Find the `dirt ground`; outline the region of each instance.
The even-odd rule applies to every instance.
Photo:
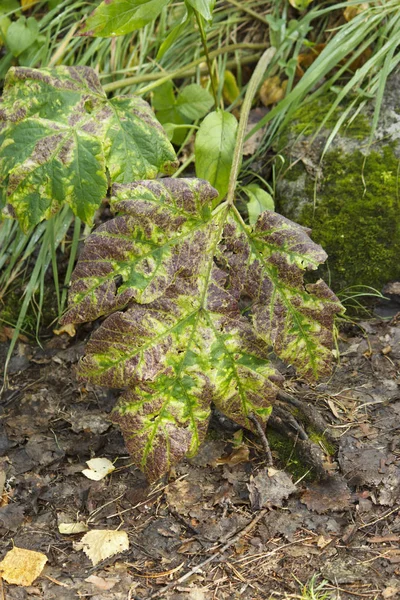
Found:
[[[317,583],[326,580],[327,597],[344,600],[400,598],[400,324],[374,320],[343,328],[339,339],[340,360],[332,379],[313,388],[293,379],[288,381],[288,390],[297,397],[318,404],[339,444],[335,455],[326,452],[326,461],[332,475],[324,481],[312,481],[312,473],[284,475],[296,466],[294,449],[283,463],[273,451],[278,471],[267,470],[262,447],[256,439],[244,437],[215,419],[207,440],[197,458],[180,463],[166,480],[149,488],[142,474],[130,462],[120,432],[107,421],[118,392],[83,385],[74,379],[74,365],[83,351],[84,339],[70,339],[65,334],[53,337],[41,348],[21,342],[10,366],[9,389],[4,393],[0,408],[0,560],[13,545],[46,553],[48,562],[41,576],[29,588],[1,583],[0,600],[91,598],[105,600],[164,598],[177,600],[301,598],[302,586],[315,575]],[[129,536],[129,549],[94,566],[78,544],[83,534],[63,535],[58,530],[59,523],[83,522],[88,529],[125,530]],[[117,469],[101,481],[91,481],[81,473],[92,457],[108,457]],[[7,343],[0,344],[0,363],[6,355]]]

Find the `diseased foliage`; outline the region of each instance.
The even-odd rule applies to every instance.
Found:
[[[206,433],[212,403],[239,424],[251,428],[250,413],[264,422],[268,417],[282,378],[270,360],[272,351],[283,360],[294,365],[299,374],[311,381],[330,372],[334,316],[342,310],[340,303],[323,281],[304,286],[303,271],[315,268],[327,258],[325,252],[310,240],[309,231],[273,212],[264,211],[252,228],[245,224],[234,206],[226,202],[210,210],[217,193],[206,181],[195,179],[165,179],[113,185],[112,208],[118,215],[99,227],[87,240],[73,277],[65,323],[79,323],[107,316],[91,338],[79,367],[79,377],[98,384],[126,389],[113,413],[113,420],[120,424],[134,461],[154,480],[186,454],[194,455]]]
[[[70,205],[74,213],[87,223],[91,222],[95,211],[106,194],[110,182],[128,182],[143,178],[155,178],[159,171],[170,174],[174,169],[175,153],[163,130],[146,102],[136,97],[116,97],[108,100],[94,71],[87,67],[59,67],[52,69],[11,68],[7,75],[0,112],[0,208],[6,207],[6,213],[17,218],[25,231],[58,211],[65,202]]]

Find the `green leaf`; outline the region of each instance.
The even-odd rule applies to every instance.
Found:
[[[87,35],[101,37],[110,37],[124,35],[141,28],[156,19],[163,9],[172,0],[104,0],[87,20],[84,28],[82,32]]]
[[[202,118],[208,111],[213,104],[213,98],[210,93],[199,85],[195,84],[191,84],[184,88],[177,98],[175,97],[174,88],[172,81],[167,81],[156,89],[153,94],[153,107],[156,112],[157,119],[164,125],[168,124],[170,133],[172,125],[183,125],[192,123],[194,120]],[[178,144],[183,142],[187,133],[184,129],[178,129],[172,133],[172,138],[173,142]]]
[[[27,19],[23,16],[16,21],[11,23],[7,29],[6,36],[6,43],[11,53],[16,57],[18,56],[33,44],[39,35],[39,25],[33,16]]]
[[[86,67],[60,67],[53,69],[12,68],[7,75],[0,115],[0,179],[7,201],[7,214],[18,219],[24,230],[51,216],[66,202],[84,222],[90,223],[108,189],[108,176],[112,181],[125,182],[143,178],[155,178],[160,171],[170,174],[174,167],[175,154],[166,136],[146,102],[136,97],[118,97],[108,100],[94,71]]]
[[[177,109],[182,116],[193,121],[204,117],[212,106],[214,102],[212,95],[204,88],[197,84],[190,84],[184,88],[177,98],[176,105]]]
[[[0,15],[8,15],[8,14],[13,12],[20,11],[21,7],[18,1],[19,0],[2,0],[0,6]]]
[[[186,28],[190,21],[190,17],[193,11],[189,8],[182,22],[178,24],[174,27],[172,29],[160,46],[156,58],[159,61],[171,47],[174,43],[179,38]]]
[[[0,14],[0,43],[1,45],[5,42],[7,31],[10,25],[11,25],[11,21],[9,17]]]
[[[204,119],[196,136],[195,145],[195,156],[196,176],[210,182],[212,186],[216,188],[218,192],[218,197],[216,202],[224,198],[227,192],[235,145],[238,122],[232,114],[220,110],[210,114]]]
[[[190,7],[197,11],[201,16],[203,16],[206,21],[212,21],[212,14],[215,4],[215,0],[185,0],[185,3]]]
[[[250,184],[247,186],[243,187],[243,191],[248,195],[249,199],[247,206],[249,217],[249,221],[250,225],[254,225],[256,222],[260,214],[266,210],[274,210],[275,208],[274,201],[271,195],[264,190],[256,184]]]
[[[310,240],[308,230],[271,211],[261,213],[254,228],[245,225],[236,209],[227,202],[212,213],[211,206],[217,192],[205,181],[164,179],[114,186],[111,207],[119,215],[102,225],[88,237],[74,273],[69,299],[69,310],[62,323],[79,323],[110,314],[91,337],[79,367],[79,376],[94,383],[126,390],[113,414],[113,420],[120,424],[128,447],[136,463],[152,479],[156,479],[182,457],[196,453],[207,428],[211,402],[242,426],[253,428],[249,416],[255,415],[262,422],[268,418],[282,378],[270,360],[271,348],[278,357],[295,366],[299,374],[311,381],[330,372],[334,316],[343,310],[339,302],[323,281],[304,286],[303,274],[306,269],[314,269],[327,258],[325,252]]]

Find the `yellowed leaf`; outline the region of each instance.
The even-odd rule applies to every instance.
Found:
[[[268,106],[274,104],[278,102],[284,97],[287,85],[287,80],[281,83],[280,76],[274,76],[266,79],[263,83],[260,89],[260,99],[264,106]]]
[[[368,3],[362,3],[360,4],[354,5],[350,5],[344,9],[343,15],[347,22],[349,22],[350,21],[363,12],[369,7]]]
[[[23,10],[26,10],[30,8],[39,2],[41,0],[21,0],[21,6]]]
[[[40,575],[48,559],[44,554],[38,552],[16,547],[10,550],[0,563],[0,573],[2,578],[8,583],[23,586],[30,586]]]
[[[94,566],[103,560],[121,552],[125,551],[129,549],[129,540],[126,531],[92,530],[83,536],[79,544],[81,548],[92,562]]]
[[[58,525],[58,529],[61,534],[66,535],[71,535],[81,533],[88,531],[88,526],[84,523],[80,522],[77,522],[73,523],[61,523]]]
[[[225,101],[228,105],[232,104],[239,98],[240,94],[240,89],[239,89],[235,75],[227,69],[224,74],[223,96]]]
[[[115,470],[113,463],[106,458],[95,458],[86,462],[90,469],[84,469],[81,473],[91,480],[98,481],[104,478],[109,474]]]
[[[76,335],[76,331],[75,326],[71,323],[72,324],[67,324],[58,329],[54,329],[53,332],[56,335],[62,335],[63,333],[67,333],[70,337],[74,337]]]

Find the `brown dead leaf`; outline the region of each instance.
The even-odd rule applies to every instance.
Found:
[[[0,563],[0,573],[2,578],[8,583],[26,587],[31,586],[34,581],[40,576],[47,561],[47,557],[42,553],[21,548],[15,547],[9,551]]]
[[[332,539],[333,538],[325,537],[322,535],[320,535],[317,539],[317,546],[322,549],[329,545],[331,543]]]
[[[179,480],[169,485],[165,493],[168,504],[180,514],[183,515],[188,515],[191,510],[198,504],[202,502],[204,492],[200,485],[191,481],[184,480]]]
[[[278,76],[270,77],[265,80],[262,85],[259,92],[261,101],[264,106],[269,106],[274,104],[280,101],[284,97],[287,85],[287,80],[281,82],[279,75]]]
[[[247,445],[243,444],[233,450],[230,455],[226,457],[222,457],[216,460],[215,463],[217,465],[225,464],[230,466],[249,461],[249,448]]]
[[[330,511],[339,511],[348,507],[350,502],[350,491],[345,481],[339,477],[332,476],[326,479],[309,485],[308,489],[301,495],[301,502],[305,503],[307,508],[321,514]]]
[[[397,587],[389,586],[382,591],[382,598],[384,598],[384,600],[394,598],[399,594],[400,594],[400,587]]]
[[[259,510],[267,505],[282,506],[283,500],[287,499],[290,495],[296,491],[296,487],[289,476],[283,471],[279,471],[272,468],[268,468],[260,471],[255,477],[251,477],[248,487],[250,494],[250,501],[252,510]]]
[[[327,44],[321,43],[320,44],[316,44],[312,47],[311,47],[305,52],[298,55],[297,59],[296,76],[300,78],[304,75],[305,71],[316,59],[320,55]]]
[[[2,326],[0,329],[0,342],[5,342],[11,340],[12,340],[15,330],[13,327],[7,326]],[[21,333],[20,333],[17,338],[19,342],[27,343],[29,342],[29,338],[23,334]]]

